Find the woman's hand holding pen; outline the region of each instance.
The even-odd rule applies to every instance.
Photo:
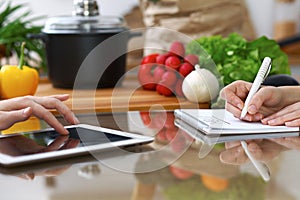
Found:
[[[293,93],[300,89],[296,86],[276,87],[269,86],[265,86],[260,89],[253,97],[249,104],[248,111],[246,117],[242,120],[251,121],[261,121],[265,124],[275,125],[284,124],[283,119],[279,120],[277,118],[282,116],[283,112],[278,112],[286,106],[295,102],[297,98],[300,100],[300,94],[298,98],[295,94],[292,98],[286,98],[289,93]],[[235,117],[240,118],[241,112],[244,105],[244,102],[248,94],[252,84],[248,82],[239,80],[241,81],[236,81],[224,87],[220,94],[223,99],[227,101],[225,106],[228,111],[232,113]],[[280,113],[276,115],[276,112]],[[298,115],[300,118],[300,113]],[[291,108],[288,109],[291,110]]]

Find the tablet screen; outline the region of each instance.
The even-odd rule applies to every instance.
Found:
[[[74,127],[72,128],[68,128],[66,129],[70,132],[68,136],[70,139],[79,140],[79,142],[78,146],[86,146],[102,144],[109,142],[113,142],[127,140],[132,138],[101,131],[97,131],[80,127]],[[34,133],[30,133],[29,137],[37,141],[45,143],[41,145],[48,145],[52,142],[59,137],[63,136],[53,130],[49,130],[49,131]]]
[[[58,133],[52,129],[44,130],[37,132],[31,132],[14,135],[9,136],[0,138],[0,154],[5,155],[16,157],[21,156],[34,154],[38,154],[69,149],[78,149],[81,147],[98,146],[100,150],[104,145],[114,146],[114,144],[128,144],[133,141],[135,135],[129,134],[121,134],[124,132],[119,132],[114,130],[106,129],[92,129],[84,127],[73,127],[67,128],[69,132],[69,135],[62,135]],[[140,141],[136,141],[137,144]]]
[[[115,151],[122,147],[145,144],[154,141],[153,137],[150,137],[128,132],[84,124],[80,124],[78,125],[65,126],[69,130],[69,135],[62,135],[58,133],[53,129],[47,129],[31,132],[26,132],[13,135],[4,135],[0,137],[0,165],[7,166],[14,166],[24,164],[30,164],[34,162],[50,160],[69,157],[77,155],[90,154],[94,152],[110,150]]]

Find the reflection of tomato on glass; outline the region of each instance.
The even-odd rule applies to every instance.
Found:
[[[180,152],[186,148],[187,142],[191,143],[194,140],[186,133],[185,133],[181,130],[174,124],[175,116],[173,112],[171,111],[140,111],[140,115],[144,125],[156,131],[156,133],[155,137],[157,142],[162,143],[170,143],[171,147],[174,152]]]
[[[177,178],[182,180],[187,179],[193,176],[195,174],[192,172],[187,170],[171,165],[170,167],[169,165],[170,172]]]
[[[208,189],[212,191],[219,192],[226,190],[229,186],[229,179],[219,177],[211,175],[205,174],[200,174],[200,178],[203,185]],[[168,167],[172,175],[181,180],[189,179],[190,178],[194,176],[195,174],[191,171],[181,168],[172,165]]]

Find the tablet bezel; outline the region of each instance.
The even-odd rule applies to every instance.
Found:
[[[111,142],[100,144],[95,145],[78,147],[69,149],[65,149],[57,151],[47,152],[43,152],[35,154],[15,156],[11,156],[0,153],[0,165],[5,167],[22,165],[35,163],[38,162],[43,162],[52,160],[65,158],[69,157],[82,155],[86,154],[90,154],[94,152],[99,152],[108,150],[116,148],[120,148],[135,145],[140,145],[150,143],[155,140],[153,137],[136,134],[108,128],[86,124],[80,124],[76,125],[65,126],[65,128],[82,128],[96,131],[95,135],[97,131],[104,132],[121,136],[127,137],[131,138],[121,141]],[[8,135],[1,135],[0,138],[10,137],[18,135],[22,135],[26,133],[30,133],[31,134],[45,132],[55,130],[52,128],[46,128],[48,129],[43,129],[36,131],[25,132],[12,134]]]

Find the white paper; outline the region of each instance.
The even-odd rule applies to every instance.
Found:
[[[246,122],[234,117],[232,114],[224,109],[181,109],[175,111],[175,115],[179,118],[197,129],[204,131],[207,134],[244,134],[255,133],[278,132],[298,132],[300,127],[273,126],[265,125],[259,122]]]

